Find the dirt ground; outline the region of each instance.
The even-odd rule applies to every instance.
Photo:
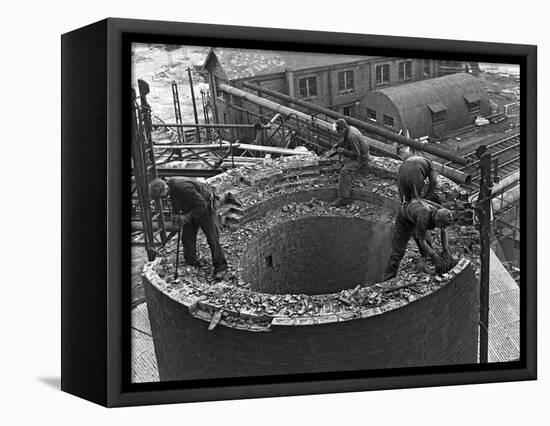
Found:
[[[187,68],[191,68],[199,119],[202,122],[201,90],[208,90],[208,85],[202,77],[196,72],[194,67],[202,66],[210,48],[202,46],[172,46],[149,44],[133,44],[132,49],[132,83],[137,92],[137,79],[145,80],[150,86],[151,91],[148,96],[148,100],[152,108],[152,112],[166,122],[175,122],[175,117],[171,85],[173,81],[177,82],[180,101],[180,105],[183,122],[194,122],[192,102]]]

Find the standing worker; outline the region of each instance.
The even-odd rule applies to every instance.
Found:
[[[189,265],[198,265],[196,250],[196,239],[199,226],[205,235],[211,251],[215,279],[222,280],[227,271],[227,262],[219,241],[219,233],[217,223],[217,215],[215,205],[215,196],[206,185],[192,178],[177,178],[166,178],[165,181],[159,178],[154,179],[149,185],[149,195],[155,199],[162,197],[170,197],[175,223],[182,226],[182,240],[185,261]]]
[[[388,260],[385,272],[385,281],[390,279],[396,276],[401,261],[406,251],[409,240],[413,234],[416,238],[421,254],[429,256],[434,264],[436,273],[440,274],[445,272],[453,266],[454,261],[449,250],[446,229],[452,222],[452,214],[448,209],[444,208],[437,204],[423,199],[416,198],[402,204],[396,219],[394,227],[392,243],[392,252]],[[441,232],[442,256],[440,256],[433,250],[430,233],[428,231],[436,228],[440,228]]]
[[[435,192],[437,188],[437,173],[434,169],[432,161],[426,157],[418,156],[411,156],[402,162],[399,168],[397,179],[401,202],[410,201],[414,198],[424,198],[434,202],[439,203],[440,201]],[[422,195],[424,188],[426,179],[429,179],[429,185],[424,195]]]
[[[346,205],[352,202],[350,198],[352,183],[352,179],[357,175],[366,171],[369,155],[369,147],[363,136],[358,129],[350,125],[343,119],[338,119],[333,125],[342,139],[334,145],[329,154],[336,152],[348,159],[341,168],[337,191],[337,199],[330,205],[338,207]]]

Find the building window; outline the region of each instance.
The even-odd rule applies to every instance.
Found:
[[[404,62],[400,62],[399,65],[399,79],[402,80],[410,80],[412,77],[412,62],[410,61],[406,61]]]
[[[350,91],[354,89],[354,78],[353,71],[345,71],[343,72],[339,72],[338,75],[338,88],[339,92]]]
[[[389,74],[390,68],[389,64],[385,64],[383,65],[377,65],[376,68],[376,83],[379,84],[387,83],[391,80]]]
[[[428,60],[424,60],[424,67],[423,71],[424,77],[429,77],[431,74],[430,65],[430,61]]]
[[[481,104],[480,101],[475,101],[477,102],[469,103],[468,106],[469,114],[474,114],[479,113],[481,108]]]
[[[440,124],[445,122],[447,117],[447,110],[435,113],[432,113],[432,124],[435,125]]]
[[[342,114],[347,116],[351,116],[352,114],[352,106],[346,106],[342,108]]]
[[[393,128],[394,126],[394,121],[393,117],[385,115],[383,117],[383,124],[388,127]]]
[[[432,119],[432,123],[433,125],[437,125],[445,122],[447,118],[447,110],[445,106],[440,102],[436,102],[436,103],[428,105],[428,109],[431,111]]]
[[[371,120],[376,122],[377,120],[377,115],[376,111],[371,109],[367,108],[367,119]]]
[[[299,79],[299,89],[300,97],[305,98],[313,97],[317,96],[317,77],[309,77],[307,78],[303,78]]]
[[[480,96],[476,93],[471,93],[473,94],[468,94],[464,96],[468,109],[469,114],[476,114],[480,112],[481,108],[481,100]]]

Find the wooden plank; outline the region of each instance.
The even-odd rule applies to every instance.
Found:
[[[290,155],[309,155],[309,154],[291,149],[282,148],[249,144],[240,143],[239,146],[233,145],[241,149],[252,151],[271,153]]]
[[[489,346],[488,350],[489,358],[489,362],[504,362],[519,359],[519,287],[513,279],[492,250],[490,250],[490,259],[489,296]]]
[[[132,365],[131,372],[131,379],[133,383],[156,382],[160,381],[154,348],[153,340],[151,332],[146,303],[142,303],[132,310],[131,317],[131,361]]]

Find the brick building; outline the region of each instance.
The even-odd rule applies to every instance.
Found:
[[[438,62],[430,60],[383,57],[256,50],[246,49],[212,48],[207,56],[203,67],[211,89],[214,118],[217,123],[245,123],[251,121],[239,100],[217,90],[219,84],[228,84],[242,89],[242,82],[250,82],[278,92],[329,108],[340,113],[361,119],[359,103],[369,91],[439,76]],[[261,113],[258,107],[254,107],[253,113]]]

